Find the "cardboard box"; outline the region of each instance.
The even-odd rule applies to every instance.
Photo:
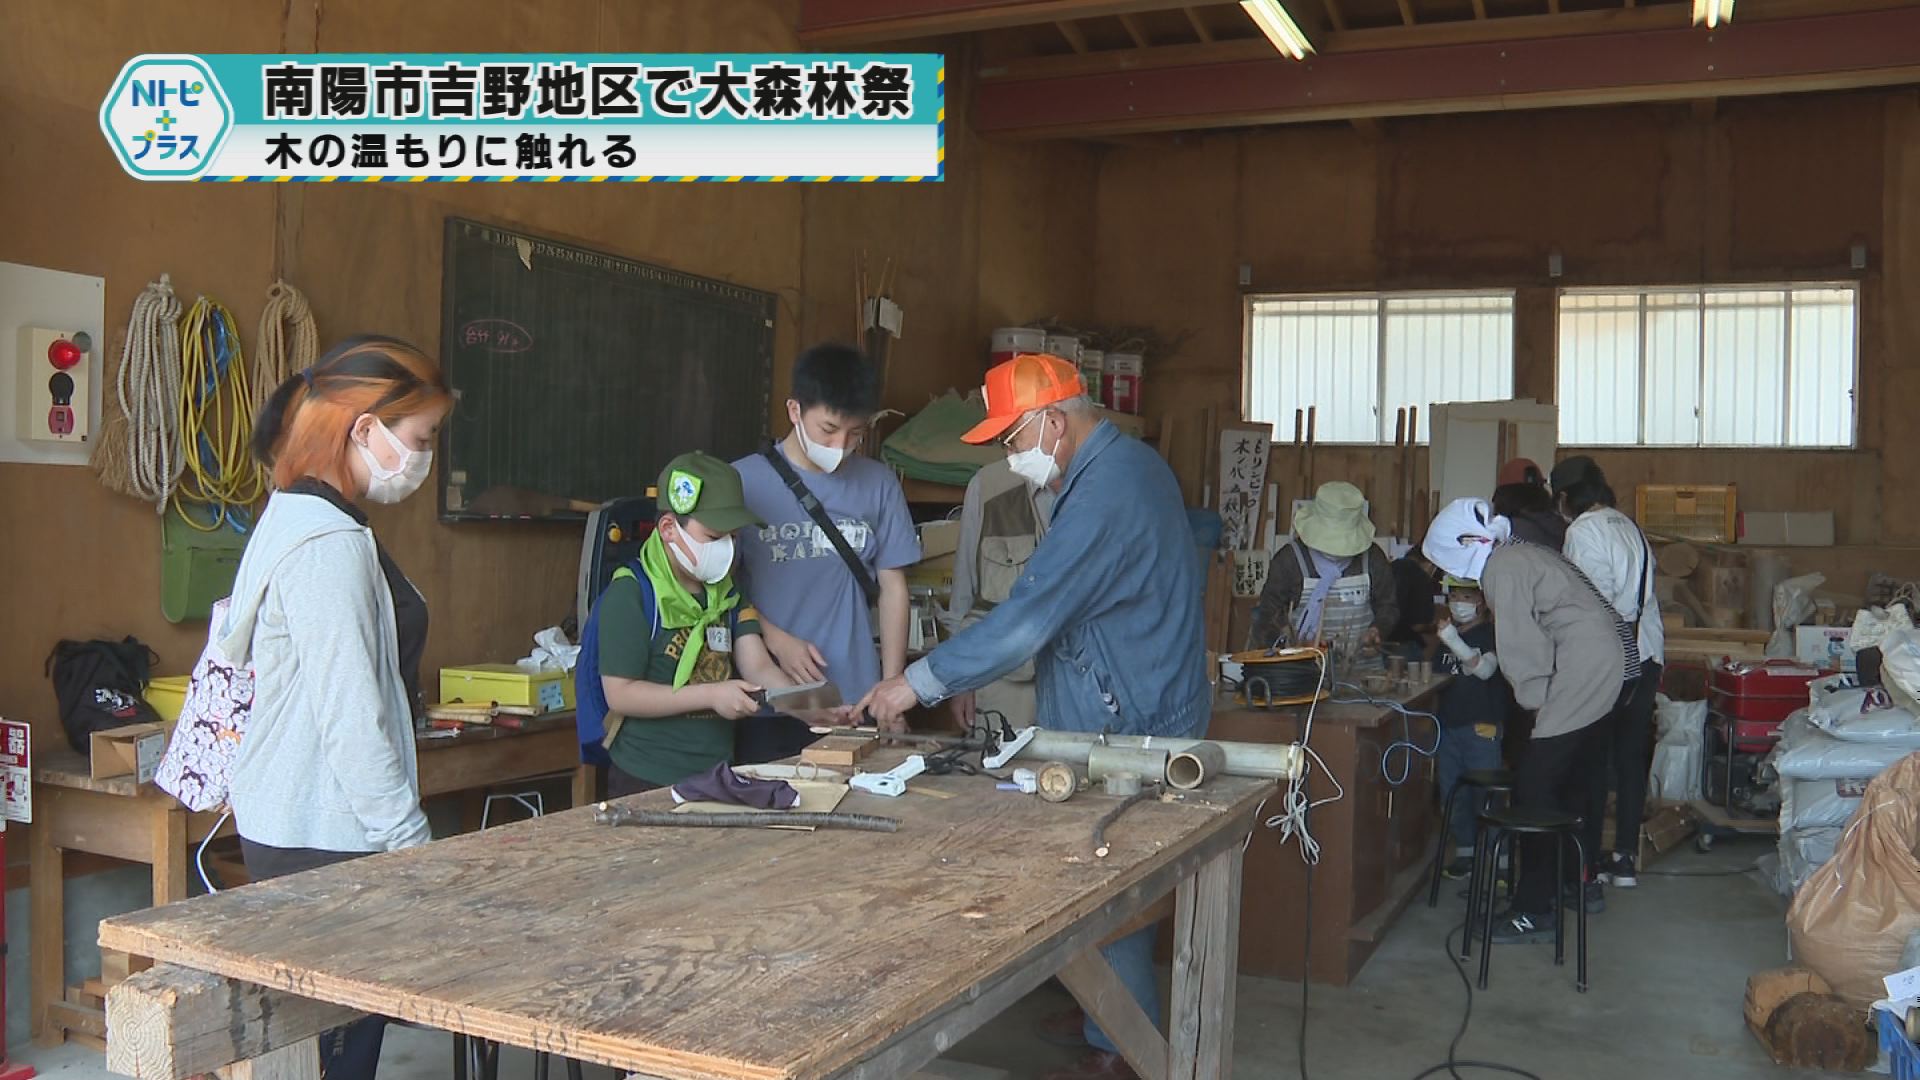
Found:
[[[1739,544],[1753,546],[1833,546],[1835,542],[1835,520],[1833,511],[1805,512],[1743,512]]]
[[[919,528],[922,559],[930,559],[956,552],[959,536],[960,526],[958,521],[939,521],[922,524]]]
[[[440,702],[493,703],[552,711],[574,707],[574,681],[571,672],[553,671],[528,671],[510,663],[506,664],[480,664],[440,669]]]
[[[147,783],[153,779],[165,750],[167,736],[163,725],[155,723],[141,723],[91,733],[89,743],[90,774],[93,779],[102,780],[132,775],[138,783]]]
[[[929,588],[939,592],[943,590],[949,592],[952,588],[956,555],[950,551],[944,554],[924,559],[906,569],[906,576],[909,587]]]
[[[1796,659],[1801,663],[1824,670],[1836,670],[1851,673],[1857,671],[1857,660],[1853,651],[1846,648],[1846,641],[1850,633],[1850,626],[1814,626],[1802,625],[1795,628]]]

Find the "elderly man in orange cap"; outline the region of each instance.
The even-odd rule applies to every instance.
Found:
[[[1050,527],[1008,598],[895,678],[879,683],[860,703],[883,725],[898,727],[904,712],[983,687],[1031,659],[1035,665],[1038,725],[1053,730],[1190,737],[1203,736],[1210,712],[1202,617],[1204,580],[1176,478],[1156,452],[1114,428],[1086,398],[1076,366],[1056,356],[1024,353],[989,370],[984,387],[988,418],[962,438],[978,445],[1000,440],[1016,475],[1056,493]],[[1076,1012],[1051,1019],[1045,1033],[1053,1042],[1084,1041],[1091,1053],[1050,1080],[1118,1080],[1135,1076],[1110,1039]],[[1128,989],[1156,1023],[1161,1009],[1153,966],[1154,930],[1150,928],[1120,939],[1102,950]]]

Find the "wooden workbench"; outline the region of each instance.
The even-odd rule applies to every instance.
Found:
[[[215,1056],[250,1056],[253,1077],[281,1076],[276,1045],[310,1056],[308,1036],[340,1018],[314,1002],[382,1013],[438,1028],[673,1080],[891,1080],[911,1074],[1055,974],[1062,978],[1146,1078],[1230,1076],[1241,851],[1257,806],[1276,791],[1271,781],[1225,777],[1175,803],[1149,801],[1133,808],[1109,831],[1110,857],[1093,857],[1090,826],[1118,800],[1088,791],[1059,806],[996,788],[987,777],[921,776],[896,800],[852,792],[839,811],[898,817],[899,832],[609,828],[578,809],[104,921],[100,943],[162,961],[112,992],[108,1067],[150,1078],[216,1068]],[[1152,1028],[1095,948],[1173,892],[1178,894],[1171,1040]],[[278,1018],[279,1032],[222,1011],[210,1030],[187,1030],[189,987],[210,977],[251,1016]],[[897,754],[882,750],[869,764],[884,769]],[[630,801],[666,806],[664,791]]]
[[[69,852],[93,853],[151,866],[153,903],[158,906],[187,898],[192,849],[218,821],[218,813],[189,813],[178,801],[149,784],[137,784],[131,776],[94,780],[84,757],[64,748],[36,755],[33,799],[34,819],[30,832],[30,1026],[38,1044],[59,1044],[70,1031],[94,1042],[104,1037],[104,1018],[98,1004],[100,993],[128,975],[136,963],[124,954],[103,951],[101,983],[94,986],[68,987],[64,961],[64,856]],[[573,805],[585,805],[592,793],[592,771],[578,768],[579,754],[571,711],[532,719],[520,730],[472,727],[453,737],[423,737],[416,740],[422,798],[511,783],[533,777],[572,771]],[[233,834],[230,821],[220,835]]]
[[[1345,795],[1312,811],[1309,828],[1322,848],[1313,875],[1313,938],[1311,965],[1302,964],[1308,878],[1296,841],[1280,846],[1277,830],[1261,829],[1247,852],[1239,959],[1241,973],[1298,978],[1306,966],[1315,982],[1348,985],[1385,937],[1385,932],[1424,883],[1435,839],[1432,759],[1395,752],[1391,763],[1396,776],[1404,767],[1410,776],[1400,787],[1389,784],[1382,769],[1382,754],[1405,733],[1398,713],[1381,706],[1322,702],[1315,711],[1310,744]],[[1223,695],[1216,703],[1208,736],[1222,740],[1286,744],[1298,739],[1305,708],[1250,709]],[[1423,686],[1389,696],[1412,709],[1430,711],[1445,676]],[[1308,791],[1316,801],[1336,794],[1325,772],[1315,765]],[[1431,748],[1434,735],[1432,721],[1412,721],[1413,742]]]

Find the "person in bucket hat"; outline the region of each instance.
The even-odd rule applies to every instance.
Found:
[[[1344,481],[1330,481],[1320,486],[1313,500],[1300,506],[1294,515],[1292,540],[1273,558],[1264,589],[1253,613],[1250,645],[1261,649],[1285,642],[1309,643],[1319,641],[1377,645],[1398,624],[1400,615],[1395,576],[1386,555],[1374,544],[1375,527],[1368,517],[1365,497],[1357,487]]]

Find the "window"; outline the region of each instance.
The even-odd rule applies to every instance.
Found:
[[[1565,445],[1849,447],[1855,439],[1856,291],[1851,284],[1690,289],[1570,290],[1560,296],[1559,311],[1558,391],[1560,442]]]
[[[1296,410],[1316,409],[1315,436],[1322,443],[1391,443],[1399,408],[1417,405],[1421,410],[1417,439],[1427,441],[1429,405],[1436,402],[1498,400],[1511,397],[1513,373],[1513,293],[1474,293],[1248,297],[1245,398],[1247,419],[1273,424],[1278,440],[1291,439]]]

